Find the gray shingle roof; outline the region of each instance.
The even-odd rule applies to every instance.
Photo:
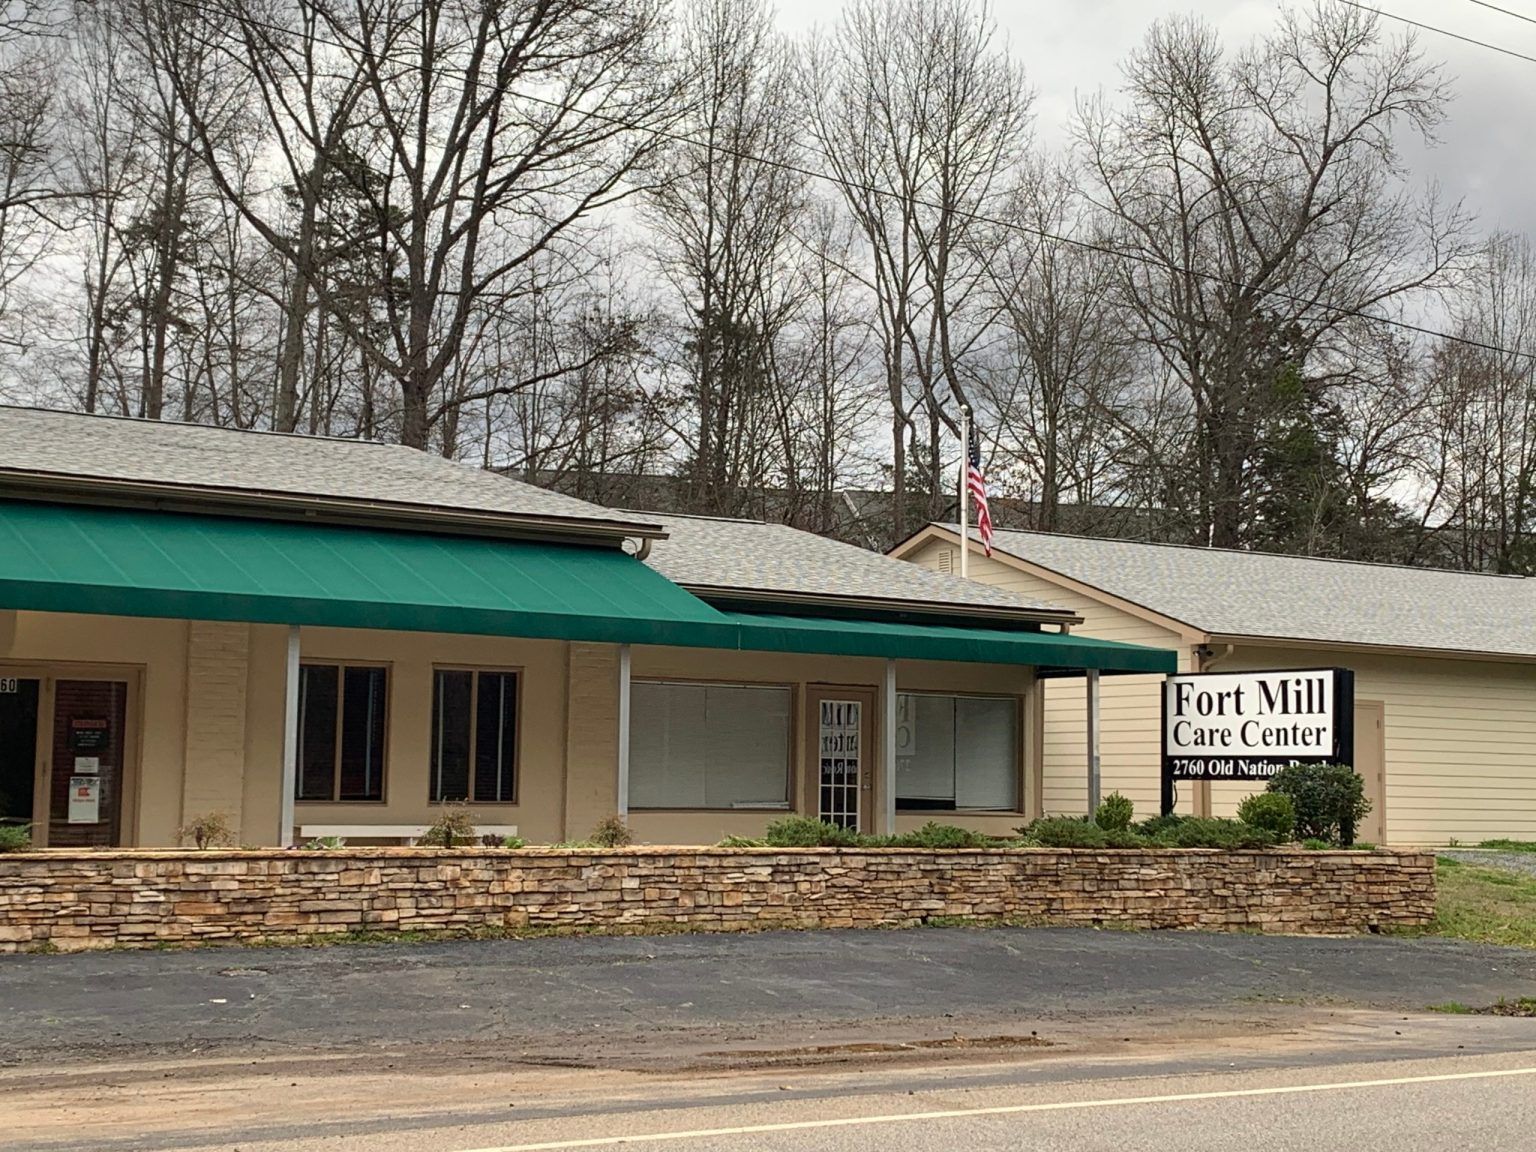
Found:
[[[859,547],[780,524],[631,511],[633,516],[660,521],[669,536],[655,542],[647,562],[670,580],[691,588],[915,602],[950,608],[968,607],[1014,611],[1062,611],[1031,602],[1012,592],[940,574]]]
[[[1001,530],[994,538],[996,548],[1211,634],[1527,656],[1536,656],[1536,581],[1514,577],[1280,555]]]
[[[0,473],[24,471],[125,482],[328,499],[513,516],[611,522],[622,518],[608,509],[410,448],[365,441],[241,431],[205,426],[0,406]]]

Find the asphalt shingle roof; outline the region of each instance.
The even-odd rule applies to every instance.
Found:
[[[866,549],[781,524],[634,511],[627,515],[660,522],[669,536],[654,543],[647,562],[673,582],[690,587],[927,603],[952,607],[972,607],[1021,611],[1065,611],[1033,602],[1006,590],[937,573]]]
[[[365,441],[241,431],[216,427],[0,406],[0,472],[24,471],[137,483],[222,489],[234,492],[322,498],[514,516],[614,522],[623,519],[611,510],[414,449]]]
[[[1536,581],[1517,577],[1017,531],[999,531],[993,541],[997,549],[1212,634],[1528,656],[1536,656]]]

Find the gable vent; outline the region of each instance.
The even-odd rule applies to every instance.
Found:
[[[940,549],[937,559],[937,569],[940,573],[947,574],[952,574],[955,554],[953,549],[948,548]]]

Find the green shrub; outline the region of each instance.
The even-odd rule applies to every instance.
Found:
[[[527,846],[526,840],[520,836],[510,835],[501,838],[500,847],[508,849],[521,849]]]
[[[1302,764],[1282,768],[1268,783],[1268,791],[1289,796],[1295,812],[1295,834],[1301,838],[1324,839],[1343,846],[1352,845],[1358,824],[1371,809],[1363,794],[1363,781],[1350,767],[1341,765]]]
[[[1131,849],[1153,847],[1154,843],[1131,828],[1111,829],[1105,831],[1105,847],[1119,849]]]
[[[1105,797],[1098,807],[1094,815],[1094,822],[1100,828],[1106,831],[1123,831],[1128,830],[1134,817],[1134,807],[1132,802],[1117,791]]]
[[[478,837],[472,816],[464,806],[448,804],[442,807],[434,821],[416,841],[419,846],[448,848],[473,844]]]
[[[1153,840],[1159,839],[1191,817],[1177,814],[1161,815],[1150,817],[1136,825],[1133,830],[1146,838]]]
[[[856,832],[809,816],[795,815],[782,818],[769,824],[765,832],[766,843],[773,847],[850,847],[858,845],[859,837]]]
[[[1237,821],[1221,818],[1195,818],[1186,819],[1160,837],[1158,842],[1165,846],[1183,848],[1207,848],[1233,850],[1256,849],[1271,847],[1277,842],[1273,834]]]
[[[1330,850],[1333,846],[1328,841],[1315,838],[1308,838],[1301,841],[1301,846],[1305,849],[1311,851],[1319,851]]]
[[[720,840],[716,846],[730,848],[752,848],[769,846],[764,839],[732,835]]]
[[[1279,843],[1290,839],[1295,825],[1295,809],[1289,796],[1279,792],[1263,792],[1248,796],[1239,805],[1238,818],[1242,823],[1271,833]]]
[[[945,825],[930,821],[917,830],[892,838],[894,847],[933,848],[979,848],[991,846],[993,842],[991,838],[983,834],[951,825]]]
[[[626,847],[632,843],[632,834],[622,819],[617,816],[611,816],[606,818],[597,825],[589,836],[587,842],[597,847],[606,848]]]
[[[1106,832],[1096,824],[1080,819],[1064,817],[1047,817],[1036,821],[1021,831],[1026,839],[1041,846],[1055,848],[1101,848],[1107,846]]]
[[[314,838],[308,841],[302,846],[304,850],[316,851],[323,850],[336,850],[346,847],[344,838],[332,836]]]
[[[32,845],[30,824],[6,824],[0,826],[0,853],[11,852],[22,852],[30,850]]]

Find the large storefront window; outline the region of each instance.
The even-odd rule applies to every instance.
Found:
[[[788,688],[753,686],[636,681],[631,688],[630,803],[633,808],[681,809],[788,808],[792,694]]]
[[[903,694],[897,697],[897,810],[904,811],[967,810],[1019,811],[1018,707],[1012,698]]]
[[[300,711],[296,798],[301,801],[382,801],[384,794],[384,762],[389,669],[379,666],[346,666],[330,664],[303,664],[300,669]]]

